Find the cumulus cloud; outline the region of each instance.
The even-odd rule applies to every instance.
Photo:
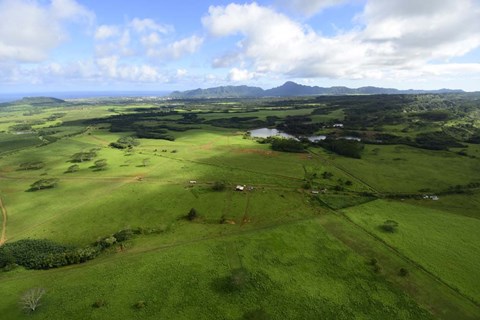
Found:
[[[347,0],[277,0],[280,4],[303,14],[307,16],[311,16],[321,11],[326,8],[338,5],[345,2]]]
[[[172,26],[160,24],[151,19],[145,18],[147,19],[134,18],[129,24],[130,27],[137,32],[140,33],[151,31],[153,31],[161,33],[166,34],[174,30]]]
[[[181,57],[186,54],[192,54],[196,52],[200,47],[203,43],[204,39],[195,35],[190,37],[179,40],[172,43],[168,46],[167,53],[173,58],[177,59]]]
[[[202,19],[203,24],[211,35],[218,37],[240,36],[241,40],[226,53],[215,58],[213,65],[218,67],[247,68],[256,74],[281,74],[288,77],[305,78],[319,77],[353,79],[380,79],[401,75],[406,76],[416,74],[432,74],[433,69],[441,73],[450,70],[462,71],[457,67],[445,68],[439,62],[463,55],[480,46],[480,17],[479,4],[471,0],[459,0],[454,2],[446,0],[429,0],[422,2],[414,0],[369,0],[363,12],[356,17],[357,27],[330,37],[325,37],[311,28],[291,19],[269,7],[264,7],[254,3],[241,5],[211,6],[208,15]],[[312,1],[312,6],[322,6],[334,3],[329,1]],[[235,74],[240,75],[237,68]]]
[[[0,59],[21,62],[39,62],[48,58],[50,51],[67,39],[67,35],[65,24],[72,21],[86,21],[90,24],[94,18],[94,14],[73,0],[53,0],[47,5],[43,5],[35,1],[19,0],[0,0]]]
[[[95,40],[104,40],[113,37],[117,36],[120,34],[120,30],[117,26],[105,25],[100,25],[96,30],[94,36]]]
[[[186,55],[195,53],[200,48],[204,41],[203,37],[195,35],[178,40],[172,40],[174,28],[171,26],[158,23],[151,19],[146,19],[134,18],[123,26],[103,25],[97,28],[95,34],[97,56],[110,56],[114,55],[127,56],[144,56],[161,60],[168,59],[179,59]]]
[[[254,78],[256,74],[245,69],[232,68],[229,72],[227,79],[229,81],[238,82],[250,80]]]

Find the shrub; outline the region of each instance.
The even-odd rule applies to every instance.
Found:
[[[116,240],[118,242],[122,242],[131,239],[134,235],[134,231],[130,229],[124,229],[114,234],[113,236]]]
[[[381,227],[384,231],[392,233],[397,231],[398,226],[398,222],[397,222],[393,220],[386,220]]]
[[[212,190],[215,191],[221,191],[225,190],[226,186],[226,183],[223,181],[215,181],[212,187]]]
[[[107,302],[103,299],[99,299],[95,301],[92,305],[92,307],[97,308],[105,307],[107,304]]]
[[[136,309],[143,309],[146,305],[145,301],[141,300],[139,301],[138,301],[132,306]]]
[[[400,268],[399,273],[399,275],[403,277],[408,276],[409,272],[406,268]]]
[[[192,208],[187,215],[187,219],[191,221],[195,220],[198,216],[198,214],[196,210],[197,209]]]
[[[43,296],[46,293],[45,289],[41,288],[34,288],[27,290],[22,296],[20,301],[20,305],[21,305],[23,309],[29,312],[34,312],[40,305],[40,301]]]

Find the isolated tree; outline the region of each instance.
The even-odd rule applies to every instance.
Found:
[[[217,191],[223,191],[226,187],[226,185],[224,181],[215,181],[212,187],[212,190]]]
[[[104,170],[107,166],[107,160],[105,159],[101,159],[94,162],[94,168],[97,170]]]
[[[75,162],[80,162],[89,161],[93,159],[97,155],[95,149],[93,149],[88,152],[83,152],[75,153],[71,158],[72,160],[70,161]]]
[[[404,277],[408,276],[409,272],[406,268],[400,268],[399,273],[400,276]]]
[[[67,170],[66,172],[69,173],[77,172],[79,169],[79,165],[74,164],[76,165],[71,165]]]
[[[28,290],[22,295],[20,301],[21,308],[29,312],[34,312],[40,305],[40,301],[46,292],[44,288],[32,288]]]
[[[30,186],[32,190],[40,190],[44,189],[53,188],[57,185],[58,181],[58,179],[52,178],[48,179],[41,179],[35,182]]]
[[[36,161],[34,162],[28,162],[20,164],[20,166],[19,166],[21,170],[38,170],[44,167],[46,165],[42,162],[40,161]]]
[[[398,222],[397,222],[393,220],[386,220],[381,227],[384,231],[392,233],[397,231],[398,226]]]

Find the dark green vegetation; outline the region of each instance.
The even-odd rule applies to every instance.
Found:
[[[480,319],[479,200],[480,168],[480,96],[473,94],[422,95],[330,96],[288,99],[135,100],[73,101],[30,99],[0,106],[0,204],[3,224],[0,241],[0,285],[3,294],[0,304],[2,319],[274,319]],[[247,130],[261,127],[276,128],[293,135],[296,139],[252,138]],[[28,293],[41,293],[41,304],[24,303]],[[325,135],[327,139],[313,143],[306,138],[310,135]]]

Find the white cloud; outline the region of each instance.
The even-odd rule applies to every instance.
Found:
[[[161,33],[166,34],[173,31],[173,27],[168,25],[159,24],[154,21],[155,20],[149,19],[144,19],[134,18],[129,24],[132,29],[139,33],[141,33],[151,31],[155,31]]]
[[[182,77],[186,76],[188,73],[189,72],[185,69],[177,69],[176,73],[177,77],[181,78]]]
[[[198,36],[194,35],[193,36],[176,41],[172,43],[168,46],[167,53],[173,58],[177,59],[187,54],[192,54],[196,52],[200,48],[203,43],[204,39]]]
[[[302,24],[268,7],[264,7],[255,3],[242,5],[213,6],[209,8],[209,14],[202,19],[203,24],[210,34],[217,37],[240,36],[241,40],[224,54],[216,57],[213,62],[213,66],[236,68],[235,72],[230,71],[229,76],[235,75],[241,78],[240,70],[244,71],[243,75],[250,74],[273,76],[280,74],[288,77],[305,78],[380,79],[400,76],[407,77],[420,74],[426,75],[435,69],[440,75],[449,72],[463,72],[459,67],[443,68],[438,66],[439,62],[463,55],[480,46],[480,13],[478,3],[471,0],[459,0],[454,2],[446,0],[430,0],[420,3],[415,0],[370,0],[365,7],[364,12],[357,17],[357,26],[351,30],[329,37],[321,35],[308,26]],[[329,3],[321,0],[316,5]]]
[[[68,37],[65,29],[64,24],[70,21],[88,20],[90,23],[94,18],[94,14],[73,0],[53,0],[51,4],[47,5],[42,5],[35,1],[19,0],[0,0],[0,59],[22,62],[36,62],[45,60],[53,49],[62,43]]]
[[[249,71],[244,69],[232,68],[229,72],[227,79],[230,81],[237,82],[245,81],[253,79],[255,77],[255,73]]]
[[[80,20],[84,20],[91,24],[92,24],[95,18],[94,13],[78,3],[74,0],[51,0],[51,11],[53,16],[62,19],[73,19],[78,21]]]
[[[172,27],[158,23],[151,19],[143,19],[135,18],[121,26],[113,26],[103,25],[97,28],[95,35],[96,45],[96,54],[100,57],[116,55],[120,57],[130,56],[147,57],[163,60],[168,59],[178,59],[186,55],[195,53],[201,46],[204,40],[203,38],[195,35],[175,41],[172,40],[174,27]]]
[[[141,40],[140,40],[143,46],[148,47],[154,47],[160,44],[161,43],[161,39],[157,32],[153,32],[141,37]]]
[[[413,59],[446,59],[463,55],[475,48],[480,46],[480,10],[479,3],[471,0],[459,0],[455,1],[443,0],[426,0],[419,2],[414,0],[392,1],[370,0],[367,4],[363,13],[358,18],[365,23],[365,29],[362,34],[365,41],[374,41],[381,45],[387,45],[394,49],[391,54],[385,57],[392,56],[396,59],[408,60]]]
[[[120,33],[120,29],[116,26],[106,25],[102,25],[98,27],[97,28],[95,32],[94,37],[96,40],[103,40],[114,37],[118,36]]]
[[[277,0],[281,5],[286,6],[290,8],[307,16],[311,16],[321,11],[326,8],[338,5],[345,2],[347,0]]]

